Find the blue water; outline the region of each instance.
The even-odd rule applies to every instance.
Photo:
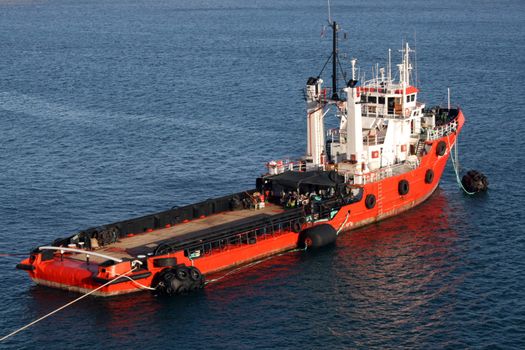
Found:
[[[338,1],[332,1],[334,16],[350,36],[341,45],[348,58],[357,57],[370,78],[372,64],[386,61],[388,47],[392,48],[397,62],[402,40],[417,38],[418,76],[423,100],[431,104],[446,103],[446,88],[451,87],[453,104],[460,104],[468,120],[458,143],[463,167],[481,169],[491,180],[491,192],[470,199],[458,190],[450,164],[435,195],[420,207],[393,219],[341,236],[336,246],[314,253],[293,253],[277,257],[211,285],[199,294],[163,300],[146,293],[108,299],[88,298],[0,344],[6,348],[149,349],[225,348],[238,349],[267,348],[525,348],[525,258],[523,177],[525,140],[523,134],[525,39],[525,2],[520,0],[482,1]],[[330,40],[319,35],[326,20],[325,1],[173,1],[115,0],[111,1],[11,0],[0,2],[0,253],[20,253],[81,229],[253,187],[267,160],[303,154],[305,146],[305,116],[301,90],[308,76],[318,74],[330,48]],[[13,270],[18,258],[1,256],[0,337],[77,297],[77,294],[35,286],[22,271]]]

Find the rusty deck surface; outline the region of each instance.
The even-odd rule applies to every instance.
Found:
[[[139,247],[145,247],[151,252],[162,242],[187,234],[212,228],[221,225],[238,221],[252,217],[262,215],[274,215],[284,212],[281,207],[274,205],[267,205],[265,208],[256,210],[251,209],[247,209],[236,211],[229,211],[194,220],[189,222],[175,225],[169,228],[164,228],[145,233],[135,235],[131,237],[121,238],[117,242],[107,246],[96,249],[96,252],[108,255],[117,258],[134,258],[134,254],[133,249]],[[77,259],[85,260],[79,255]]]

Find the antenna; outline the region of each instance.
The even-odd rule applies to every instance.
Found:
[[[332,99],[337,101],[339,98],[337,92],[337,35],[338,27],[336,22],[334,21],[335,22],[331,22],[333,31],[333,35],[332,62]]]
[[[328,20],[329,24],[332,24],[331,15],[331,9],[330,0],[327,0],[328,10]]]
[[[352,80],[355,80],[356,78],[356,66],[355,68],[357,60],[354,57],[351,61],[352,69]]]
[[[417,33],[415,29],[414,32],[414,51],[415,69],[415,86],[418,87],[419,80],[418,79],[418,70],[417,51]]]
[[[392,49],[388,49],[388,81],[391,82],[392,80]]]
[[[450,110],[450,88],[447,88],[447,96],[448,94],[447,98],[448,106],[448,110]]]

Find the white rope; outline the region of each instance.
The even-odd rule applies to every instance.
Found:
[[[465,188],[462,183],[459,176],[459,166],[457,146],[457,136],[456,138],[456,142],[452,145],[451,146],[450,150],[451,156],[450,156],[455,174],[456,176],[456,180],[459,186],[466,194],[470,195],[474,195],[476,193],[474,192],[470,192],[466,189]],[[450,143],[449,136],[447,134],[447,138],[449,145]],[[451,153],[454,148],[454,154]]]
[[[336,235],[340,235],[339,234],[342,230],[346,224],[349,217],[350,216],[350,212],[348,212],[344,221],[338,230],[337,229]]]
[[[1,342],[13,336],[22,331],[39,322],[60,311],[71,305],[92,294],[110,284],[122,277],[127,277],[127,275],[137,269],[139,267],[134,267],[124,274],[120,275],[104,284],[83,295],[64,305],[55,310],[20,328],[1,338],[0,337],[0,342]]]
[[[126,275],[120,275],[117,277],[123,277],[128,279],[140,288],[147,290],[151,290],[152,291],[156,290],[156,288],[149,287],[142,284],[138,282],[130,277]]]

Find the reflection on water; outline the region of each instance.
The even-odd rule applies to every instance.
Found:
[[[447,318],[453,304],[440,302],[441,297],[455,293],[455,287],[464,277],[453,273],[463,264],[455,246],[457,235],[454,226],[450,222],[451,211],[445,198],[439,190],[431,199],[417,208],[400,216],[349,234],[341,238],[337,247],[337,263],[334,269],[333,292],[331,300],[344,322],[335,324],[330,327],[330,332],[336,336],[352,338],[356,341],[355,345],[366,345],[359,343],[358,339],[374,340],[375,345],[388,343],[403,335],[404,339],[412,339],[413,344],[417,344],[417,339],[425,328],[437,329],[447,322]],[[364,323],[373,327],[354,327]]]

